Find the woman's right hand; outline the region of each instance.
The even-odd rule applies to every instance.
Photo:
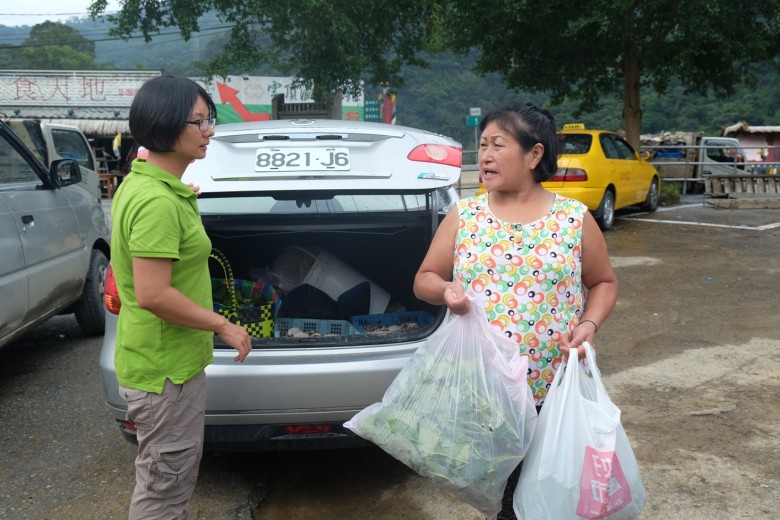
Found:
[[[445,288],[444,293],[444,301],[452,314],[459,315],[463,315],[469,312],[471,303],[466,295],[462,284],[457,282],[449,282]]]
[[[243,362],[252,349],[251,338],[245,328],[232,323],[226,319],[221,328],[217,332],[222,341],[239,352],[234,358],[234,361]]]

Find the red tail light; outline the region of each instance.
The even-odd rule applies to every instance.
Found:
[[[559,168],[554,176],[553,176],[546,182],[562,182],[587,181],[588,177],[585,170],[574,168]]]
[[[121,302],[119,298],[116,281],[110,264],[107,270],[105,283],[104,304],[107,310],[113,314],[118,315],[121,307]]]
[[[293,425],[285,427],[285,432],[290,435],[313,435],[330,433],[333,428],[331,424],[322,424],[316,425]]]
[[[433,144],[420,145],[413,149],[408,155],[408,159],[412,161],[432,163],[449,165],[450,166],[461,167],[462,163],[462,149],[458,147]]]

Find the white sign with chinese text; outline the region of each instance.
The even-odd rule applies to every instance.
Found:
[[[140,86],[147,80],[160,75],[160,71],[0,71],[0,106],[6,107],[23,106],[76,107],[129,107]]]

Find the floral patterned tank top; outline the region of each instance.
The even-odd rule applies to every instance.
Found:
[[[520,353],[530,356],[528,379],[537,406],[542,404],[561,361],[559,341],[578,324],[583,310],[584,298],[581,276],[581,236],[585,206],[577,201],[556,195],[550,212],[539,220],[526,224],[503,222],[492,214],[488,205],[488,194],[458,200],[459,224],[455,254],[453,279],[461,280],[465,287],[482,296],[489,321],[519,344]]]

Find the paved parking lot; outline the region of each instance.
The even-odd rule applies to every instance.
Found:
[[[648,215],[630,210],[620,213],[613,230],[604,234],[622,287],[616,310],[597,335],[599,365],[612,398],[623,412],[622,421],[636,453],[649,498],[641,520],[764,520],[776,517],[780,496],[780,363],[780,322],[777,318],[777,278],[780,273],[780,210],[727,210],[708,207],[700,195]],[[71,316],[57,318],[0,352],[0,519],[56,518],[71,520],[123,518],[132,487],[133,447],[121,439],[105,407],[96,370],[100,338],[82,339]],[[195,519],[332,520],[354,519],[477,520],[476,512],[437,491],[425,480],[377,451],[348,450],[313,454],[206,454],[193,501]]]
[[[703,195],[682,196],[680,203],[671,206],[661,207],[654,213],[642,213],[629,209],[618,213],[617,218],[641,220],[660,224],[683,225],[739,229],[762,231],[774,229],[780,226],[780,209],[730,209],[714,207],[708,203],[709,198]]]

